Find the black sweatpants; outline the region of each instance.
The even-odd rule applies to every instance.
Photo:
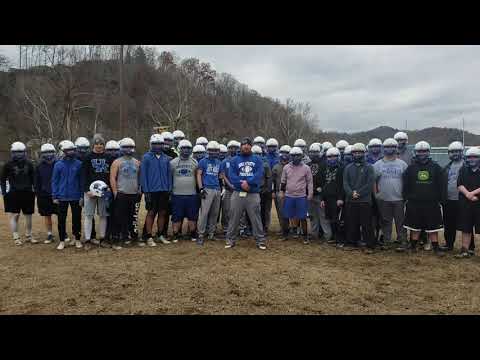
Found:
[[[71,209],[72,219],[72,233],[76,240],[80,240],[81,236],[81,212],[82,210],[79,204],[79,201],[60,201],[58,208],[58,226],[59,240],[64,242],[66,235],[66,222],[69,205]]]
[[[447,247],[453,249],[456,238],[456,234],[458,221],[459,208],[460,204],[458,200],[448,200],[443,207],[444,234]],[[474,229],[472,229],[472,239],[470,245],[470,250],[475,250],[474,237]]]
[[[265,192],[260,194],[261,217],[261,219],[262,225],[265,233],[266,230],[267,218],[267,208],[266,208],[268,201],[272,201],[272,193],[270,192]]]
[[[135,208],[138,198],[138,194],[127,194],[117,193],[114,203],[115,212],[113,230],[112,242],[118,242],[121,240],[127,240],[130,232],[132,229],[133,219],[134,221]]]
[[[374,248],[376,243],[374,235],[372,220],[372,206],[370,203],[362,202],[348,202],[346,205],[346,217],[348,218],[347,225],[347,244],[357,246],[359,240],[358,236],[359,232],[358,230],[360,226],[363,239],[366,243],[368,248]]]

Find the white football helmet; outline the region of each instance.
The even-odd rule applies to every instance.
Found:
[[[266,141],[266,146],[268,147],[273,146],[278,147],[279,145],[277,140],[273,138],[271,138]]]
[[[200,137],[196,139],[196,145],[203,145],[204,147],[208,144],[208,140],[204,137]]]
[[[11,148],[10,151],[13,152],[22,152],[26,151],[26,147],[24,143],[20,142],[15,142],[11,144]]]
[[[262,148],[260,146],[256,145],[254,145],[251,150],[253,154],[256,154],[260,155],[264,152],[262,152]]]
[[[94,196],[99,197],[103,197],[105,194],[109,189],[108,185],[104,182],[100,180],[98,180],[93,182],[92,182],[89,188],[90,192],[92,192]]]

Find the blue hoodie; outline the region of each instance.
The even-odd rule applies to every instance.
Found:
[[[162,192],[170,192],[172,189],[172,177],[170,165],[170,161],[172,158],[162,153],[158,159],[154,153],[150,151],[144,154],[140,167],[140,182],[143,193]]]
[[[231,160],[228,178],[235,188],[236,191],[244,191],[241,187],[240,180],[246,180],[250,188],[249,193],[260,193],[260,187],[264,174],[264,167],[262,159],[258,156],[252,154],[247,156],[242,154],[237,156]]]
[[[52,176],[52,198],[62,201],[79,201],[83,194],[81,184],[81,175],[82,163],[76,159],[69,160],[63,159],[56,162],[55,163]]]
[[[50,197],[52,194],[52,178],[55,162],[49,163],[45,161],[41,161],[38,165],[36,169],[35,176],[35,191],[38,196],[45,196]]]
[[[270,168],[273,169],[274,165],[276,165],[280,160],[278,152],[275,152],[271,153],[267,153],[266,157],[269,163]]]

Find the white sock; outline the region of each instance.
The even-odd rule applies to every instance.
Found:
[[[10,217],[10,228],[14,238],[15,239],[19,238],[18,229],[19,214],[11,214]]]
[[[100,238],[103,239],[105,238],[107,227],[107,217],[100,217],[99,228],[99,230]]]
[[[29,215],[24,215],[26,220],[26,235],[27,237],[31,237],[32,233],[32,216],[31,214]]]
[[[87,241],[91,239],[91,235],[93,226],[93,216],[85,216],[84,220],[85,238]]]
[[[48,231],[47,234],[48,236],[52,235],[52,231]]]

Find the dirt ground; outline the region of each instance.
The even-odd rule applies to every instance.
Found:
[[[452,255],[439,259],[430,252],[421,251],[417,254],[398,254],[392,251],[368,255],[357,251],[348,252],[315,243],[305,247],[299,239],[281,243],[275,236],[269,236],[267,252],[257,250],[253,239],[239,240],[236,249],[225,250],[223,241],[207,242],[203,248],[189,241],[152,248],[129,248],[116,252],[110,249],[96,248],[88,250],[68,248],[62,252],[55,250],[56,244],[25,244],[20,247],[14,245],[8,227],[7,217],[3,212],[0,216],[0,314],[459,314],[480,313],[480,257],[457,261]],[[41,218],[36,214],[34,218],[34,236],[42,241],[46,236]],[[143,211],[140,218],[143,224],[144,215]]]

